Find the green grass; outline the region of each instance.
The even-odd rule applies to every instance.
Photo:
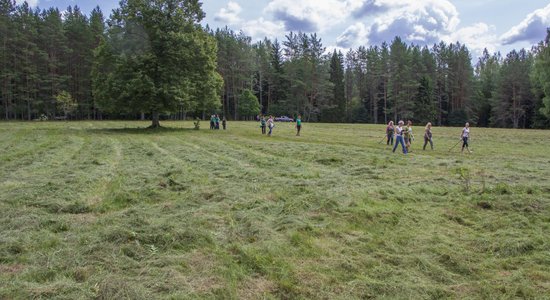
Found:
[[[167,129],[147,130],[144,122],[47,122],[43,123],[0,123],[0,298],[13,299],[46,298],[69,299],[140,299],[163,298],[281,299],[448,298],[550,298],[550,155],[547,147],[550,131],[527,131],[472,128],[472,155],[461,155],[459,146],[449,153],[448,149],[457,142],[461,128],[433,128],[436,151],[422,151],[420,138],[413,144],[413,152],[406,156],[379,144],[385,126],[305,124],[301,137],[295,137],[292,124],[278,124],[271,138],[261,135],[258,124],[249,122],[228,122],[229,131],[192,130],[192,122],[163,122]],[[417,126],[414,132],[421,138],[422,128]]]

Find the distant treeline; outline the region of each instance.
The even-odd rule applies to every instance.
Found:
[[[250,37],[226,28],[214,30],[207,27],[206,31],[216,39],[218,46],[218,70],[224,81],[219,107],[213,111],[185,111],[183,104],[179,111],[165,112],[164,118],[178,119],[219,113],[233,120],[248,119],[250,91],[259,101],[262,113],[277,115],[292,115],[302,114],[304,121],[386,123],[390,120],[408,119],[421,123],[430,122],[440,125],[459,125],[467,121],[482,126],[525,128],[549,128],[550,84],[549,64],[550,60],[548,39],[530,50],[512,51],[505,56],[484,52],[476,64],[472,66],[472,56],[466,46],[459,43],[441,43],[428,47],[406,44],[398,36],[389,44],[352,49],[345,53],[333,51],[329,55],[317,34],[289,33],[283,41],[265,39],[254,43]],[[137,118],[149,115],[148,111],[132,114],[106,114],[94,99],[92,85],[92,71],[95,60],[94,52],[108,31],[110,20],[105,20],[99,6],[87,16],[77,7],[70,7],[62,14],[56,7],[46,10],[32,9],[25,3],[17,5],[11,0],[0,0],[0,118],[7,120],[29,120],[42,118],[101,119]],[[72,100],[75,106],[67,105]]]

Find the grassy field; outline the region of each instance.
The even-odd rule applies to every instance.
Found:
[[[148,122],[39,122],[35,123],[0,123],[0,299],[56,298],[61,299],[178,299],[209,298],[232,299],[378,299],[550,298],[550,153],[548,147],[550,131],[527,131],[472,128],[472,155],[460,155],[460,147],[448,151],[458,140],[461,128],[434,128],[435,151],[422,151],[420,138],[413,144],[413,152],[406,156],[379,143],[385,126],[357,125],[304,124],[302,137],[295,137],[292,124],[278,124],[271,139],[261,135],[257,122],[228,122],[229,131],[192,130],[192,122],[163,122],[164,130],[144,130]],[[421,138],[423,128],[417,126],[414,132]]]

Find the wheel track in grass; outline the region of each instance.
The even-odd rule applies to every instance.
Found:
[[[46,135],[39,136],[40,140],[33,140],[32,142],[41,141],[37,145],[21,143],[26,146],[18,151],[9,153],[6,155],[0,155],[0,159],[3,167],[15,167],[18,169],[22,167],[22,162],[26,159],[31,158],[32,160],[25,165],[29,165],[35,162],[37,157],[39,158],[49,154],[51,152],[58,150],[60,145],[65,141],[61,138],[53,138],[53,136],[61,136],[58,134],[49,133]],[[29,131],[28,135],[32,134],[36,134],[35,132]],[[31,138],[29,135],[29,139]]]
[[[254,149],[254,147],[246,147],[246,145],[237,145],[233,142],[227,142],[231,145],[231,149],[239,148],[242,156],[236,154],[236,151],[226,151],[224,146],[226,142],[219,140],[214,141],[210,140],[205,141],[199,138],[192,137],[190,138],[185,138],[197,140],[200,143],[215,143],[221,146],[219,151],[225,151],[227,157],[230,156],[237,160],[243,156],[257,164],[257,159],[248,157],[253,156],[263,158],[267,156],[275,158],[278,163],[274,163],[278,169],[291,170],[293,174],[300,174],[309,172],[319,175],[312,178],[303,178],[303,180],[313,180],[317,184],[323,184],[327,183],[330,186],[336,184],[334,180],[341,182],[349,182],[349,184],[353,184],[368,185],[364,178],[356,176],[347,172],[347,165],[335,165],[331,164],[327,165],[321,164],[314,160],[300,160],[271,153],[266,153]],[[276,174],[281,178],[288,180],[288,171],[283,174]],[[375,181],[378,179],[371,179]]]
[[[247,169],[251,171],[258,172],[255,168],[242,163],[241,161],[218,154],[192,143],[175,139],[181,145],[186,145],[191,148],[196,150],[195,154],[196,153],[205,158],[192,163],[189,159],[180,158],[176,153],[181,153],[174,150],[169,150],[160,146],[157,142],[151,141],[152,145],[161,153],[165,155],[171,159],[179,163],[185,163],[194,170],[197,169],[193,163],[200,163],[202,167],[198,169],[202,170],[212,166],[212,161],[211,157],[215,158],[217,164],[223,162],[224,167],[231,169],[236,165],[241,169]],[[210,178],[210,171],[202,171],[201,173],[205,174]],[[190,150],[187,148],[181,152],[185,153],[185,150]],[[229,179],[221,178],[225,181]]]
[[[181,150],[186,150],[181,152],[171,149],[165,149],[163,144],[159,145],[158,141],[148,139],[142,141],[144,145],[151,145],[155,151],[163,156],[163,159],[155,159],[154,161],[163,164],[159,172],[161,173],[168,169],[174,169],[174,165],[167,162],[170,161],[178,165],[177,169],[183,168],[186,169],[185,175],[191,175],[186,182],[178,182],[178,184],[185,184],[192,182],[195,190],[190,193],[197,192],[202,193],[204,192],[213,193],[217,191],[215,187],[211,187],[210,183],[204,182],[197,186],[194,181],[197,178],[204,178],[213,179],[211,172],[206,169],[211,166],[211,154],[204,153],[203,149],[199,147],[197,151],[194,152],[192,157],[188,155],[181,157],[175,153],[182,153],[189,154],[189,148],[197,149],[191,144],[185,144],[189,147]],[[186,213],[191,217],[198,215],[202,218],[208,219],[208,223],[212,225],[212,230],[215,234],[216,238],[220,243],[224,244],[228,242],[228,238],[234,235],[236,221],[233,218],[231,214],[226,214],[227,209],[227,205],[234,205],[225,201],[218,201],[200,205],[190,204],[186,206]],[[224,182],[223,186],[234,184],[235,180],[230,178],[216,177],[216,180]],[[226,159],[223,163],[228,168],[234,167]],[[162,138],[163,143],[170,143],[174,140],[178,139],[168,139]]]
[[[46,185],[55,180],[56,169],[52,170],[52,165],[61,166],[75,153],[79,151],[83,145],[83,138],[73,136],[69,136],[62,139],[50,139],[48,143],[42,143],[51,147],[45,152],[31,154],[36,158],[31,163],[11,171],[2,170],[2,175],[0,181],[0,202],[4,205],[10,205],[13,212],[28,211],[27,205],[32,207],[36,206],[36,211],[40,211],[40,214],[47,213],[39,204],[52,193],[52,186]],[[57,135],[49,134],[45,138],[50,138]],[[30,130],[24,134],[32,134]],[[8,219],[8,225],[12,222]]]
[[[305,164],[309,164],[309,167],[317,171],[322,170],[341,170],[342,165],[327,165],[319,163],[315,159],[315,155],[320,159],[319,154],[313,155],[307,152],[308,148],[317,144],[304,141],[291,141],[293,144],[298,145],[307,151],[300,151],[302,155],[306,154],[307,157],[313,159],[305,159],[301,160],[287,155],[281,154],[260,141],[251,139],[243,138],[239,136],[231,139],[229,141],[225,140],[223,141],[237,148],[245,149],[245,151],[258,153],[258,155],[268,155],[275,158],[293,161],[294,165]],[[336,148],[346,147],[350,145],[331,144],[330,146],[334,149],[324,149],[330,152]],[[255,147],[246,147],[241,144],[243,143],[234,142],[236,140],[250,144],[254,144]],[[261,147],[261,151],[257,150],[257,146]],[[340,152],[335,151],[340,155],[345,155]],[[354,149],[355,151],[362,150],[362,148],[358,149]],[[349,156],[347,156],[348,160]]]
[[[234,140],[242,141],[246,144],[251,143],[256,145],[261,144],[264,150],[266,146],[259,141],[251,139],[244,138],[240,136],[231,136],[223,140],[204,140],[198,137],[185,137],[189,139],[193,139],[202,143],[216,143],[221,146],[220,149],[224,149],[224,144],[230,144],[232,149],[238,148],[243,149],[240,153],[244,153],[245,157],[249,154],[260,156],[268,155],[276,158],[280,161],[292,161],[297,164],[301,164],[306,168],[324,173],[323,176],[331,176],[346,177],[342,181],[354,186],[359,185],[368,187],[370,182],[375,184],[381,179],[378,174],[376,178],[370,178],[368,173],[367,178],[351,174],[344,168],[361,165],[375,169],[379,167],[370,165],[367,161],[362,161],[359,159],[354,163],[347,165],[340,166],[330,165],[323,165],[318,163],[314,160],[298,160],[280,155],[274,154],[272,148],[266,147],[270,149],[268,154],[262,151],[255,150],[256,147],[247,147],[241,143],[235,142]],[[401,182],[405,182],[411,185],[426,183],[426,179],[417,179],[413,178],[401,179]],[[337,148],[350,146],[347,144],[331,144],[332,151]],[[385,169],[390,171],[389,175],[383,175],[393,179],[391,169]],[[440,173],[443,176],[447,175],[447,170],[441,170]],[[231,152],[227,152],[228,155],[237,156]],[[299,142],[307,145],[307,142]],[[351,145],[355,148],[359,146]],[[323,167],[319,168],[320,164]],[[349,154],[353,156],[354,153]],[[223,139],[225,136],[221,136]],[[296,171],[300,172],[301,170]]]
[[[0,149],[0,157],[7,153],[11,152],[11,151],[15,150],[21,146],[24,146],[24,143],[19,142],[27,135],[29,130],[19,129],[12,130],[12,131],[5,129],[0,132],[0,139],[2,142],[2,146]]]
[[[108,145],[112,151],[104,151],[110,154],[105,157],[104,161],[106,161],[106,166],[104,171],[99,171],[100,175],[94,179],[94,183],[90,186],[82,191],[79,198],[85,203],[92,206],[96,205],[104,199],[106,194],[108,191],[108,187],[115,179],[118,176],[120,163],[123,158],[123,150],[120,141],[111,137],[106,137],[102,136],[100,137],[104,141],[108,141]],[[97,168],[100,168],[102,162],[97,162]],[[83,176],[89,177],[90,172],[86,172]],[[94,159],[98,159],[98,157],[94,155]]]
[[[189,211],[190,215],[199,214],[209,216],[208,218],[212,218],[222,220],[212,224],[218,240],[223,244],[227,244],[231,241],[231,237],[240,236],[238,226],[247,226],[246,224],[236,220],[235,214],[243,210],[250,211],[261,211],[265,210],[265,205],[270,206],[280,206],[284,204],[268,201],[264,203],[262,196],[256,194],[251,197],[244,197],[242,191],[227,189],[222,192],[230,198],[235,197],[235,199],[228,202],[227,200],[200,206],[195,208],[191,207]],[[162,147],[165,146],[154,141],[150,142],[157,151],[172,161],[180,164],[195,164],[190,166],[196,172],[197,169],[208,178],[212,179],[212,174],[208,171],[202,171],[211,166],[212,158],[216,158],[218,163],[222,163],[229,168],[235,168],[235,165],[247,169],[255,170],[257,169],[233,158],[228,158],[223,155],[218,154],[190,142],[182,141],[178,138],[171,139],[163,139],[163,143],[167,143],[171,145],[186,146],[185,151],[178,151],[174,149],[169,149]],[[229,187],[234,186],[241,187],[245,184],[251,183],[250,179],[238,176],[234,178],[228,178],[216,176],[216,181],[221,181],[223,186]],[[195,163],[190,163],[188,159],[180,157],[174,153],[188,153],[189,148],[195,149],[196,156],[198,159]],[[268,227],[274,227],[279,217],[266,217],[260,222],[268,224],[272,224]],[[235,205],[240,208],[234,212],[227,212],[227,204],[231,207]],[[217,191],[216,187],[209,188],[209,192]],[[216,186],[221,185],[217,182]],[[264,171],[259,173],[263,175]],[[199,169],[196,164],[200,165]]]
[[[319,172],[318,176],[314,176],[309,178],[307,176],[299,175],[304,173],[303,168],[302,168],[293,173],[294,175],[298,174],[297,177],[289,176],[288,172],[274,174],[275,180],[270,180],[276,185],[274,186],[289,188],[303,188],[308,189],[315,187],[324,187],[321,189],[315,189],[305,193],[304,196],[309,197],[312,196],[307,196],[309,193],[316,194],[319,198],[326,194],[337,195],[334,197],[341,197],[348,188],[343,188],[346,187],[353,186],[356,188],[362,187],[367,188],[370,181],[366,181],[362,178],[348,174],[343,174],[332,168],[327,168]],[[288,161],[284,161],[284,165],[280,163],[278,167],[287,170]],[[205,141],[208,143],[212,143],[212,141]],[[276,187],[275,191],[280,190]],[[307,199],[303,201],[309,202]],[[258,155],[257,153],[252,155]],[[309,164],[311,167],[313,164]],[[314,168],[317,168],[316,164]],[[287,204],[291,206],[293,204]]]
[[[253,173],[258,173],[257,168],[256,168],[249,164],[245,163],[241,160],[232,156],[224,155],[220,154],[208,149],[208,147],[202,147],[196,144],[182,139],[176,138],[176,141],[180,144],[186,145],[198,151],[198,153],[205,154],[212,157],[216,159],[217,162],[223,162],[227,167],[234,168],[236,165],[240,169],[249,171]],[[210,159],[206,159],[203,161],[213,161]],[[170,150],[172,156],[178,156],[171,152]]]
[[[0,186],[9,181],[19,182],[19,183],[23,182],[25,186],[31,184],[34,186],[48,182],[55,178],[57,171],[61,167],[76,153],[84,146],[84,138],[73,136],[69,136],[64,139],[60,139],[55,143],[44,143],[44,145],[50,145],[48,151],[47,151],[41,155],[35,154],[36,158],[31,163],[24,166],[20,166],[14,170],[2,170],[3,175],[0,180]],[[62,145],[59,147],[52,147],[55,145]],[[28,171],[32,168],[32,172]]]
[[[348,183],[349,185],[369,187],[369,183],[375,184],[382,178],[367,178],[356,176],[347,172],[346,172],[348,165],[343,166],[325,165],[319,169],[318,164],[315,160],[299,160],[278,155],[277,152],[273,153],[273,149],[265,146],[265,144],[253,139],[244,138],[240,136],[230,136],[232,137],[224,140],[210,141],[206,141],[209,143],[225,143],[230,144],[232,149],[237,148],[244,149],[245,152],[254,152],[258,155],[269,155],[273,157],[280,158],[293,161],[298,164],[306,165],[312,170],[323,172],[325,173],[322,175],[335,176],[334,172],[337,172],[336,176],[343,176],[347,179],[341,181]],[[410,185],[421,185],[426,183],[426,179],[416,179],[407,177],[407,179],[401,179],[401,182],[404,182]],[[355,166],[359,165],[370,166],[366,161],[362,161],[358,159],[356,162],[349,165]],[[257,147],[247,147],[238,141],[244,142],[244,144],[248,144],[261,145],[263,151],[256,150]],[[331,144],[332,150],[342,147],[348,147],[348,144]],[[445,170],[440,170],[440,175],[444,177],[449,172]],[[459,181],[450,180],[455,185],[460,185]],[[264,153],[264,149],[268,149],[269,153]],[[378,169],[378,167],[374,165],[373,169]],[[300,142],[300,143],[309,144],[306,142]],[[394,175],[390,174],[389,179]],[[351,146],[355,148],[359,146]]]
[[[252,163],[254,165],[265,164],[261,159],[269,159],[268,157],[274,158],[275,163],[267,163],[276,165],[279,167],[287,167],[301,164],[308,165],[308,168],[316,172],[332,173],[326,170],[327,169],[312,165],[305,161],[298,160],[280,155],[276,155],[272,153],[266,153],[256,150],[252,147],[248,147],[229,142],[218,140],[206,140],[194,137],[185,137],[188,139],[192,139],[198,142],[205,147],[200,147],[195,144],[191,144],[198,149],[207,149],[207,143],[214,143],[220,146],[216,149],[225,155],[218,154],[208,150],[213,156],[226,158],[230,157],[232,160],[237,162],[242,165],[242,159],[246,158],[251,164],[245,164],[249,169]],[[228,143],[235,147],[230,148],[237,151],[227,151],[226,147]],[[180,140],[181,142],[189,144],[189,141]],[[242,149],[238,151],[236,148]]]

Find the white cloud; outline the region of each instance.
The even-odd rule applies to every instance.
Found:
[[[26,1],[29,5],[31,7],[37,7],[39,3],[39,0],[26,0]],[[16,4],[20,5],[23,4],[24,0],[16,0]]]
[[[489,53],[494,53],[500,45],[499,40],[496,34],[496,29],[494,26],[490,26],[484,23],[478,23],[471,26],[461,28],[456,31],[442,37],[442,40],[448,43],[452,43],[459,42],[466,45],[470,51],[478,57],[482,54],[484,49],[488,49]]]
[[[369,41],[375,44],[379,44],[385,41],[390,41],[396,36],[400,36],[406,41],[421,44],[429,44],[437,42],[441,39],[442,35],[455,31],[460,21],[458,12],[455,6],[447,0],[426,0],[422,1],[410,0],[365,0],[362,5],[353,13],[356,18],[374,17],[374,21],[371,23],[369,33]]]
[[[241,23],[242,21],[239,15],[242,10],[242,9],[238,3],[231,1],[229,1],[226,7],[220,9],[220,10],[215,16],[214,20],[220,22],[225,23],[231,25]]]
[[[535,43],[545,39],[547,27],[550,27],[550,4],[544,8],[539,9],[530,14],[519,24],[513,27],[507,32],[501,36],[502,44],[508,45],[524,41]]]
[[[263,18],[259,18],[259,19],[243,22],[241,26],[243,31],[244,32],[249,35],[255,40],[260,40],[266,37],[273,39],[284,36],[285,32],[284,24],[281,22],[274,22],[266,20]]]
[[[361,4],[360,0],[326,0],[322,1],[316,0],[272,0],[267,6],[264,12],[273,16],[278,21],[283,22],[284,26],[287,31],[317,32],[322,33],[333,26],[342,23],[349,15],[351,9]]]
[[[353,47],[359,45],[366,45],[368,42],[369,29],[363,23],[359,22],[350,26],[339,36],[337,38],[336,42],[338,47],[347,48]]]

